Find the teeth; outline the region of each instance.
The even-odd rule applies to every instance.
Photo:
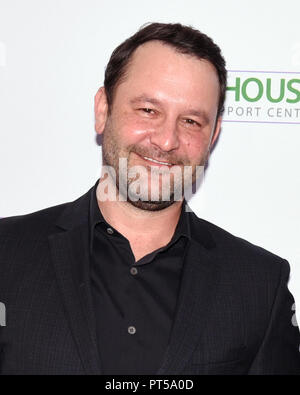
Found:
[[[155,163],[161,164],[164,165],[170,165],[170,163],[165,162],[161,162],[148,157],[145,157],[144,155],[144,159],[151,161]]]

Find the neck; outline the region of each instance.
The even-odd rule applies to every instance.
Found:
[[[105,220],[120,233],[130,240],[143,237],[148,240],[161,240],[164,242],[168,242],[171,238],[174,232],[180,216],[183,200],[176,201],[171,205],[159,211],[153,211],[141,209],[134,206],[129,201],[120,201],[120,199],[100,200],[97,192],[98,205]],[[98,192],[100,188],[101,178],[98,185]]]

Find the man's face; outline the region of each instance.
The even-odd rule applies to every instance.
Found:
[[[137,48],[133,55],[124,80],[117,86],[110,115],[106,119],[105,127],[96,129],[98,133],[103,133],[103,143],[102,147],[104,164],[115,167],[118,181],[119,175],[119,158],[126,158],[128,162],[128,169],[138,165],[148,168],[148,188],[143,188],[147,191],[144,201],[132,202],[135,206],[143,209],[154,210],[165,208],[172,203],[172,198],[167,202],[162,200],[162,193],[164,186],[163,179],[160,175],[159,193],[160,199],[151,202],[150,194],[151,188],[151,168],[161,172],[172,169],[172,165],[180,166],[183,174],[183,166],[192,166],[194,177],[196,166],[204,165],[208,157],[210,146],[217,136],[220,126],[220,120],[216,120],[217,116],[219,93],[219,85],[217,73],[212,65],[207,61],[176,52],[173,48],[158,41],[150,41]],[[178,183],[178,179],[174,175],[171,179],[171,196],[177,188],[182,188],[183,183]],[[96,126],[98,118],[103,118],[103,111],[99,112],[96,105]],[[165,167],[161,164],[151,161],[154,160],[165,163]],[[132,180],[128,180],[125,187],[129,187]]]

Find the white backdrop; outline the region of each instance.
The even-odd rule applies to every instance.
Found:
[[[235,87],[239,78],[241,89],[229,92],[221,137],[212,155],[204,184],[189,204],[198,215],[224,228],[289,260],[292,269],[289,287],[300,307],[300,212],[299,205],[300,185],[298,173],[300,168],[300,98],[297,93],[300,89],[300,41],[299,26],[300,2],[296,0],[277,1],[259,0],[244,1],[156,0],[149,2],[138,0],[119,1],[85,0],[0,0],[0,171],[1,178],[0,217],[23,214],[75,199],[88,190],[100,175],[101,149],[96,143],[93,121],[93,96],[103,80],[105,66],[113,49],[146,22],[179,22],[192,25],[213,37],[222,49],[230,71],[229,86]],[[272,85],[271,96],[280,99],[276,104],[266,97],[268,83]],[[282,79],[286,91],[279,90]]]

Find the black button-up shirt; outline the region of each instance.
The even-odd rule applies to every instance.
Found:
[[[148,254],[136,262],[128,240],[104,220],[98,205],[96,194],[97,182],[93,190],[90,208],[90,223],[91,285],[96,321],[97,337],[100,357],[104,374],[155,374],[162,362],[169,340],[176,308],[185,251],[190,238],[189,218],[185,211],[183,203],[181,214],[175,231],[171,240],[167,245]]]

